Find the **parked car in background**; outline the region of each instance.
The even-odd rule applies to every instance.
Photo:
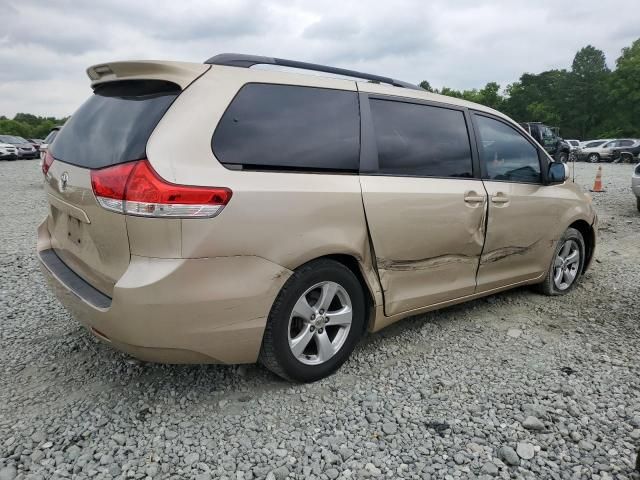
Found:
[[[611,158],[613,162],[633,163],[640,160],[640,140],[636,139],[632,145],[628,146],[622,146],[613,148],[611,155]]]
[[[0,143],[0,160],[16,160],[18,157],[17,147],[11,144],[5,143]]]
[[[570,146],[570,150],[573,151],[577,150],[580,147],[581,143],[579,140],[573,139],[567,139],[569,140],[565,140],[569,145]]]
[[[42,144],[43,140],[41,139],[27,139],[35,149],[39,152],[40,146]]]
[[[38,158],[39,155],[37,150],[25,139],[21,137],[10,135],[0,135],[0,142],[10,144],[16,147],[18,155],[18,159]]]
[[[616,139],[602,139],[593,141],[587,143],[576,152],[578,159],[594,163],[609,160],[613,146],[615,145]]]
[[[52,128],[48,135],[45,138],[40,145],[39,151],[41,160],[43,160],[49,147],[53,142],[57,135],[61,127],[57,126]]]
[[[524,122],[519,124],[536,140],[556,161],[564,162],[568,161],[571,150],[571,145],[559,136],[559,129],[555,127],[552,128],[539,122]]]
[[[640,163],[635,166],[634,172],[632,176],[632,192],[636,195],[637,208],[640,212]]]
[[[575,287],[590,263],[596,242],[596,214],[590,197],[568,178],[568,165],[556,161],[511,118],[485,106],[429,92],[399,80],[325,66],[259,56],[222,54],[201,64],[157,61],[107,63],[88,68],[94,94],[70,117],[47,153],[42,167],[49,213],[38,229],[37,251],[45,276],[63,304],[100,340],[140,358],[171,363],[262,363],[277,374],[294,381],[314,381],[331,374],[347,359],[365,332],[377,330],[406,317],[531,283],[548,295],[565,295]],[[317,75],[248,68],[261,63],[310,70]],[[331,78],[332,73],[351,78]]]
[[[614,139],[590,139],[592,140],[588,140],[582,141],[580,142],[579,149],[586,148],[592,148],[601,145],[606,142],[613,140]]]

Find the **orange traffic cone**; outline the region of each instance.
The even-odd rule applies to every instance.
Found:
[[[599,166],[595,179],[594,185],[592,189],[591,188],[591,192],[605,192],[605,190],[602,185],[602,166]]]

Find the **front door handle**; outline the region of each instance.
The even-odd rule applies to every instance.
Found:
[[[493,203],[500,204],[504,204],[510,202],[509,198],[506,194],[499,192],[491,197],[492,204]]]
[[[464,201],[467,203],[482,203],[486,200],[484,195],[479,195],[474,191],[470,191],[465,193],[464,197]]]

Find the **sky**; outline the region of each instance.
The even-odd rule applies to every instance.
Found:
[[[621,49],[640,36],[640,0],[388,0],[384,1],[306,0],[0,0],[0,115],[11,117],[18,112],[60,117],[70,115],[91,92],[85,71],[88,66],[113,60],[158,59],[201,62],[218,53],[227,52],[257,54],[326,64],[388,76],[415,83],[427,79],[435,88],[446,86],[457,89],[480,88],[492,80],[504,86],[517,80],[523,72],[535,73],[554,68],[569,68],[578,48],[591,44],[605,52],[609,66],[613,68]]]

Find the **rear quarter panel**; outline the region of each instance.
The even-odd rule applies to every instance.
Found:
[[[211,139],[218,122],[234,96],[244,84],[254,82],[302,85],[356,91],[355,82],[263,70],[215,66],[182,93],[157,126],[147,145],[148,158],[158,173],[167,180],[181,184],[229,187],[233,192],[232,198],[220,215],[212,219],[190,219],[181,221],[181,256],[185,258],[220,257],[251,255],[261,257],[289,269],[294,269],[311,259],[332,254],[347,254],[357,259],[376,303],[380,302],[381,295],[372,263],[358,175],[240,171],[227,169],[216,160],[211,147]]]

